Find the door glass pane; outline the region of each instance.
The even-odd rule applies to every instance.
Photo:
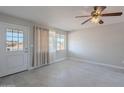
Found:
[[[8,51],[12,51],[12,29],[7,29],[6,38],[6,50]]]
[[[12,48],[13,46],[13,51],[17,51],[18,49],[18,37],[13,37],[13,44]]]
[[[23,51],[23,38],[19,38],[19,50]]]
[[[23,38],[23,32],[21,31],[19,31],[19,37]]]
[[[13,30],[13,37],[18,37],[18,31],[17,30]]]
[[[13,29],[7,29],[6,36],[6,50],[9,51],[23,51],[23,31],[21,31]]]
[[[10,32],[7,32],[7,35],[6,33],[7,37],[12,37],[12,32],[8,31]]]
[[[12,37],[10,36],[8,36],[6,37],[7,41],[11,41],[12,43]]]
[[[12,42],[11,41],[7,41],[6,43],[7,45],[6,50],[8,51],[12,51]]]

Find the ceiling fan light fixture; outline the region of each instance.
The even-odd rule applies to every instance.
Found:
[[[101,20],[101,17],[108,17],[112,16],[110,17],[115,16],[120,16],[124,13],[122,12],[118,12],[106,13],[102,13],[106,8],[106,6],[95,6],[93,11],[92,11],[90,15],[78,16],[76,16],[76,18],[89,17],[91,17],[80,24],[84,24],[88,22],[89,21],[91,21],[91,23],[99,24],[103,24],[104,22],[105,21]]]
[[[95,24],[99,23],[100,19],[100,17],[93,17],[91,20],[92,23],[97,23]]]

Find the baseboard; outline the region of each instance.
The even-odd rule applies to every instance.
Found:
[[[69,59],[77,61],[84,62],[88,63],[93,64],[104,66],[114,68],[124,70],[124,67],[114,65],[102,63],[89,60],[79,59],[80,58],[69,57]]]
[[[63,61],[67,59],[65,56],[64,58],[58,59],[49,63],[50,64],[51,64]]]

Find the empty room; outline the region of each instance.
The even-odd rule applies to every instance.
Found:
[[[0,6],[0,86],[11,87],[124,87],[124,13],[123,15],[124,7],[122,6]]]

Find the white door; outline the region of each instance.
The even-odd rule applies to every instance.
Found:
[[[26,70],[28,67],[28,32],[26,27],[17,25],[10,24],[4,23],[0,23],[0,77],[3,76],[11,74],[22,71]]]

